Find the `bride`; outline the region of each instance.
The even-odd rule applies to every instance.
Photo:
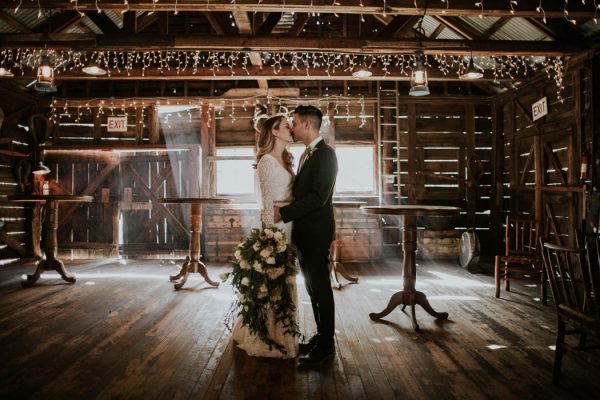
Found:
[[[283,115],[278,115],[265,120],[259,120],[257,143],[258,147],[255,166],[258,177],[261,222],[268,226],[275,226],[284,232],[288,241],[291,242],[292,222],[287,223],[279,222],[274,224],[274,205],[282,206],[290,203],[292,199],[291,191],[294,179],[294,175],[292,167],[293,157],[286,147],[293,141],[288,119]],[[253,356],[277,358],[295,358],[298,354],[298,345],[297,338],[293,335],[285,333],[285,329],[280,322],[276,324],[272,313],[270,312],[268,318],[268,326],[269,336],[284,347],[285,353],[266,345],[258,336],[251,334],[248,328],[238,319],[233,331],[233,339],[238,343],[238,347],[244,350],[248,355]],[[297,291],[295,282],[291,289],[293,303],[297,305]],[[298,315],[297,309],[294,313],[297,322]]]

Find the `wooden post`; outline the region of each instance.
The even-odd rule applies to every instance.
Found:
[[[94,129],[93,136],[94,140],[97,144],[101,142],[102,133],[101,128],[101,116],[98,108],[94,116]]]
[[[149,140],[151,144],[155,144],[159,143],[159,136],[160,126],[158,112],[156,104],[148,107],[148,124]]]
[[[416,204],[416,172],[417,174],[416,165],[417,160],[415,156],[416,154],[417,141],[416,122],[416,107],[415,103],[410,103],[408,106],[408,175],[408,181],[406,187],[406,191],[408,198],[408,204]]]
[[[201,122],[200,131],[201,135],[200,144],[201,157],[200,168],[200,174],[202,178],[200,183],[201,187],[200,194],[203,197],[209,197],[212,193],[212,188],[210,174],[209,161],[208,157],[212,155],[210,143],[212,126],[209,127],[209,123],[212,119],[212,125],[214,125],[214,119],[211,118],[212,108],[208,105],[203,105],[201,109]]]
[[[492,161],[492,188],[491,197],[492,201],[490,215],[493,242],[495,246],[494,254],[500,254],[502,246],[502,235],[503,207],[503,198],[504,190],[503,186],[504,174],[504,155],[503,114],[503,105],[494,103],[492,107],[492,140],[493,146]]]
[[[135,139],[136,143],[142,143],[143,139],[143,130],[144,126],[143,121],[143,107],[138,107],[136,108],[135,129]]]
[[[466,160],[467,170],[472,163],[471,162],[472,158],[476,156],[475,151],[475,115],[474,104],[472,102],[466,106],[465,111],[466,135]],[[476,204],[478,192],[477,191],[477,182],[475,177],[471,176],[472,172],[469,170],[468,180],[466,183],[467,217],[467,228],[475,228],[476,220]]]

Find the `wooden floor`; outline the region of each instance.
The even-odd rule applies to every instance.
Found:
[[[190,279],[185,290],[175,292],[167,277],[178,270],[174,262],[109,260],[68,265],[79,276],[76,285],[66,284],[48,272],[36,287],[22,290],[19,283],[22,274],[33,270],[31,265],[0,267],[0,399],[192,399],[201,398],[246,399],[257,398],[282,399],[533,399],[597,398],[600,394],[600,356],[592,353],[566,354],[561,388],[550,383],[555,327],[553,306],[543,306],[535,299],[537,289],[518,286],[498,300],[493,297],[493,276],[470,274],[452,263],[420,261],[417,287],[427,293],[434,309],[450,312],[450,320],[440,324],[418,308],[421,333],[413,333],[409,316],[397,309],[381,323],[371,322],[367,313],[384,309],[391,294],[401,287],[399,262],[347,265],[361,280],[336,292],[336,357],[332,363],[319,369],[298,369],[294,360],[253,359],[235,347],[223,322],[233,296],[230,287],[210,288],[198,278]],[[302,283],[300,287],[301,328],[308,333],[314,332],[312,313]],[[209,270],[214,279],[226,266],[212,265]]]

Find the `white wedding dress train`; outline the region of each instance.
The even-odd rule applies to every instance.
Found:
[[[266,153],[259,162],[257,167],[259,202],[261,210],[261,221],[267,226],[274,226],[284,231],[288,242],[291,242],[292,222],[286,223],[282,221],[274,223],[273,204],[281,205],[290,203],[292,198],[291,191],[294,177],[272,156]],[[298,354],[298,341],[296,336],[285,333],[285,329],[281,323],[276,323],[273,313],[269,312],[267,324],[270,337],[285,348],[285,353],[274,348],[270,348],[257,335],[251,334],[248,328],[242,324],[241,317],[237,320],[232,333],[233,340],[250,356],[280,358],[295,358]],[[292,302],[297,306],[298,302],[296,282],[291,287]],[[295,315],[296,322],[298,319],[298,311],[296,308]]]

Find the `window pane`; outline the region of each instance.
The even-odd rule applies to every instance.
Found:
[[[254,175],[255,171],[252,165],[255,160],[218,160],[216,163],[216,177],[217,195],[237,195],[254,194]],[[252,147],[232,147],[230,148],[221,148],[216,150],[216,155],[221,157],[244,156],[254,156],[254,151]]]
[[[373,193],[375,189],[374,187],[373,146],[336,146],[336,152],[338,163],[338,173],[336,183],[336,193],[352,192],[355,193]]]

